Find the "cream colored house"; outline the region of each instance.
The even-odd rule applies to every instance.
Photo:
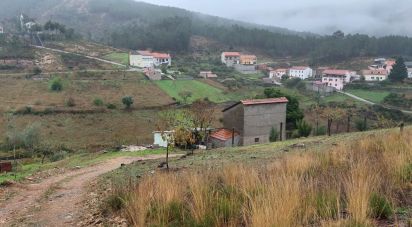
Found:
[[[146,51],[134,51],[136,52],[131,52],[129,55],[129,61],[131,66],[139,67],[142,68],[157,67],[162,65],[171,66],[171,62],[172,60],[170,55],[171,54]]]
[[[376,69],[374,70],[365,70],[363,71],[363,75],[365,79],[365,81],[383,81],[387,79],[388,79],[388,71],[385,69]]]

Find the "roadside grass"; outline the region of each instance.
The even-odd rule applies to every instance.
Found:
[[[367,100],[378,104],[382,102],[386,96],[387,96],[391,93],[387,91],[376,91],[360,90],[350,89],[352,90],[347,90],[346,92],[354,95]]]
[[[114,52],[103,56],[104,59],[115,62],[126,65],[130,64],[129,63],[129,57],[128,53],[116,52]]]
[[[353,133],[327,137],[316,137],[248,147],[234,148],[203,152],[181,159],[174,159],[170,165],[173,171],[167,172],[158,170],[154,161],[133,164],[106,175],[102,183],[112,182],[124,207],[124,211],[131,225],[138,226],[146,225],[209,226],[302,226],[310,225],[323,226],[372,226],[378,218],[390,223],[399,224],[403,221],[393,212],[394,208],[405,206],[408,200],[396,194],[407,188],[412,176],[412,172],[403,171],[411,165],[412,153],[410,142],[412,131],[409,127],[402,135],[395,129]]]
[[[190,103],[198,99],[207,98],[211,101],[217,103],[228,101],[228,98],[224,95],[222,90],[197,80],[177,80],[173,81],[169,80],[165,80],[163,81],[156,81],[155,83],[166,93],[177,100],[181,101],[183,100],[179,93],[184,92],[191,92],[192,96],[188,100]]]
[[[117,158],[122,157],[144,157],[150,155],[157,155],[166,154],[165,149],[156,149],[152,150],[148,149],[148,150],[133,152],[117,152],[111,151],[104,153],[100,152],[94,153],[80,153],[74,154],[62,160],[55,162],[45,162],[43,165],[40,158],[35,158],[31,160],[27,160],[23,163],[18,162],[16,170],[18,171],[14,172],[0,174],[0,184],[6,181],[20,181],[34,174],[39,172],[44,171],[58,167],[59,168],[69,168],[79,167],[81,168],[101,163],[108,160]]]

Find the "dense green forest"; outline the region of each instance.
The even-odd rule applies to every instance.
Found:
[[[156,50],[180,52],[189,50],[190,38],[194,35],[203,36],[220,42],[233,49],[242,48],[260,49],[275,57],[296,56],[310,57],[312,64],[330,63],[360,56],[393,56],[397,55],[412,56],[412,38],[397,36],[380,37],[380,38],[357,34],[346,35],[340,32],[325,36],[294,32],[282,28],[260,26],[192,12],[186,10],[170,7],[159,6],[131,0],[73,0],[69,1],[53,0],[1,0],[0,5],[0,19],[15,19],[22,11],[39,22],[45,24],[50,18],[73,29],[78,33],[82,34],[84,38],[105,43],[118,47],[132,49],[141,49],[150,48]]]

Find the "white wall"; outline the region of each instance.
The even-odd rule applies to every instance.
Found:
[[[153,67],[154,65],[154,60],[152,56],[134,55],[130,55],[130,65],[133,66],[143,68]]]
[[[364,75],[365,79],[365,81],[382,81],[387,79],[387,75]]]
[[[310,68],[308,68],[304,70],[290,69],[289,72],[289,77],[294,78],[299,78],[303,80],[309,78],[313,76],[313,70]]]
[[[152,144],[157,145],[161,147],[165,147],[166,149],[167,145],[167,141],[164,140],[161,133],[159,132],[155,132],[154,135],[154,143]]]
[[[325,84],[327,84],[327,86],[336,88],[338,90],[343,90],[345,82],[345,79],[343,77],[333,76],[323,76],[322,78],[322,82]]]

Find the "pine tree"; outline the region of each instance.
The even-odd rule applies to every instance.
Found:
[[[408,77],[408,72],[403,58],[402,57],[398,57],[400,58],[397,58],[395,65],[394,65],[392,70],[388,77],[390,81],[395,82],[401,82]]]

